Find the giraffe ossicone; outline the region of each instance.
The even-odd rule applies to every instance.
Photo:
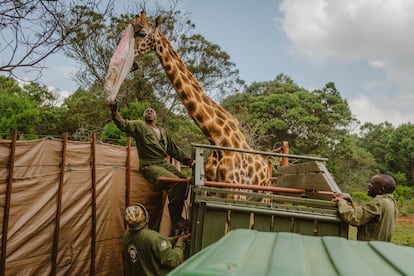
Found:
[[[246,138],[239,125],[239,121],[220,105],[207,96],[200,84],[193,75],[187,68],[169,41],[159,28],[162,23],[161,17],[157,17],[155,24],[147,21],[145,12],[141,12],[141,14],[136,16],[135,20],[132,24],[134,28],[135,46],[134,54],[136,58],[148,52],[155,52],[159,59],[165,71],[177,94],[188,113],[212,145],[243,149],[251,149],[247,142]],[[223,182],[236,183],[250,185],[269,185],[270,181],[270,175],[267,161],[262,156],[245,153],[225,151],[212,151],[207,160],[205,167],[205,173],[208,180]]]

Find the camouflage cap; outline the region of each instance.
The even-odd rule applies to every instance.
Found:
[[[128,228],[134,230],[139,230],[145,227],[149,220],[149,216],[147,211],[145,207],[142,204],[138,203],[127,207],[125,213],[125,220],[128,224]]]

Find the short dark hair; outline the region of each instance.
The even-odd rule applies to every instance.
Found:
[[[391,193],[395,190],[396,186],[396,182],[395,182],[394,178],[389,175],[385,174],[381,174],[377,175],[380,176],[383,180],[383,187],[385,192],[387,193]]]

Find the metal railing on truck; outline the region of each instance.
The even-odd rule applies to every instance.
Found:
[[[336,204],[330,201],[333,192],[341,192],[324,165],[326,158],[269,152],[253,150],[247,150],[199,144],[193,144],[196,163],[193,169],[191,199],[191,229],[192,235],[189,253],[190,256],[216,241],[231,230],[243,228],[269,232],[291,232],[308,235],[319,236],[335,236],[348,237],[348,226],[338,217]],[[268,158],[287,158],[291,160],[302,161],[283,167],[277,167],[275,175],[275,182],[269,183],[269,186],[247,185],[232,183],[223,183],[207,180],[204,171],[204,162],[207,156],[207,150],[223,150],[262,155]]]

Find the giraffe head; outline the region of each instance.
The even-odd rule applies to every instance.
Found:
[[[136,16],[134,22],[132,23],[134,30],[135,47],[134,56],[136,57],[144,54],[151,51],[155,50],[156,44],[156,38],[158,34],[159,27],[162,22],[161,16],[157,17],[155,24],[151,22],[147,22],[146,14],[142,10],[141,14]]]

